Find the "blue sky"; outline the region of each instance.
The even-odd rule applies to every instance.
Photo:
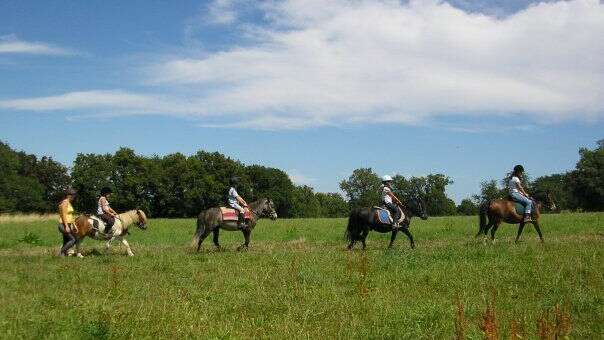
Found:
[[[424,175],[441,171],[455,180],[448,193],[457,201],[479,191],[480,181],[500,177],[516,163],[523,163],[533,177],[573,169],[581,147],[591,147],[604,136],[604,42],[604,6],[597,1],[582,0],[536,4],[523,1],[353,1],[270,1],[220,0],[216,1],[86,1],[4,1],[0,3],[0,138],[16,148],[40,155],[47,154],[68,165],[78,152],[106,153],[126,145],[143,154],[192,153],[199,149],[218,151],[249,164],[254,163],[285,169],[296,182],[310,185],[321,191],[338,191],[338,183],[357,167],[371,167],[380,174]]]

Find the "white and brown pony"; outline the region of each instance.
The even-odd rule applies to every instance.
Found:
[[[117,216],[114,224],[107,233],[104,232],[105,226],[101,219],[95,216],[85,215],[81,215],[77,217],[75,223],[77,227],[76,238],[76,256],[82,257],[80,250],[80,242],[87,236],[94,239],[106,241],[105,246],[105,253],[108,254],[110,245],[113,240],[118,240],[125,246],[129,256],[135,256],[125,237],[129,233],[128,229],[130,225],[135,224],[142,230],[147,229],[147,218],[145,214],[142,210],[137,209],[128,211]]]

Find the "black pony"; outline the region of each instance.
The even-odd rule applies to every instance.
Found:
[[[351,211],[346,232],[346,237],[349,243],[347,247],[350,251],[357,241],[361,241],[364,249],[366,248],[366,238],[370,230],[373,230],[382,233],[392,233],[390,242],[388,248],[392,247],[397,235],[398,231],[402,231],[409,239],[412,248],[415,247],[414,241],[409,229],[412,216],[417,216],[424,220],[428,218],[427,215],[425,205],[422,199],[418,197],[413,197],[408,202],[406,206],[402,208],[405,218],[398,229],[393,229],[392,225],[382,223],[375,219],[375,214],[376,208],[372,207],[356,208]]]

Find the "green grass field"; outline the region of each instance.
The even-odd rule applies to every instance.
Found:
[[[253,338],[454,338],[458,323],[470,339],[483,338],[481,323],[488,303],[493,302],[494,322],[501,338],[508,338],[512,322],[525,339],[537,337],[539,319],[553,323],[555,306],[559,305],[571,338],[592,339],[603,338],[604,328],[604,213],[545,215],[542,224],[546,243],[540,244],[532,227],[526,229],[521,244],[513,244],[516,226],[505,225],[500,228],[494,245],[473,239],[477,229],[477,217],[432,218],[426,221],[414,220],[412,228],[418,247],[412,251],[405,236],[400,234],[393,250],[385,249],[390,235],[370,233],[367,251],[345,251],[344,219],[263,220],[254,231],[250,251],[238,252],[234,249],[243,241],[240,233],[221,232],[222,251],[215,251],[210,238],[206,239],[202,253],[195,253],[190,246],[194,229],[194,219],[152,219],[148,231],[133,230],[128,240],[137,256],[127,257],[122,246],[115,243],[110,256],[102,255],[102,243],[90,239],[83,243],[85,259],[56,257],[59,239],[55,221],[11,222],[0,225],[0,338]]]

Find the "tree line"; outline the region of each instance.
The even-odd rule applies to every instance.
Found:
[[[380,177],[370,168],[357,169],[339,185],[346,198],[338,193],[321,193],[306,185],[296,185],[283,170],[259,165],[246,165],[217,152],[200,151],[189,156],[178,153],[161,156],[142,156],[127,148],[121,148],[113,154],[78,154],[70,169],[49,157],[41,157],[14,150],[7,144],[0,141],[0,213],[55,212],[58,201],[66,188],[73,187],[78,193],[74,206],[79,212],[94,212],[100,189],[105,186],[113,188],[112,205],[119,211],[139,207],[155,217],[190,217],[207,208],[224,204],[230,178],[236,175],[240,180],[237,191],[249,201],[268,196],[275,202],[278,215],[282,217],[345,217],[352,207],[379,205]],[[595,149],[579,149],[580,159],[574,170],[565,173],[542,176],[532,180],[528,177],[522,179],[529,192],[549,191],[560,209],[591,211],[604,210],[604,140],[600,140]],[[416,194],[423,198],[430,216],[477,214],[481,201],[507,196],[506,179],[482,182],[479,194],[465,199],[458,205],[446,195],[446,187],[454,182],[444,174],[430,174],[418,177],[393,176],[393,191],[404,200]]]
[[[232,177],[239,177],[238,191],[248,202],[268,196],[275,202],[277,213],[283,217],[342,217],[348,215],[348,205],[341,194],[315,192],[311,187],[295,185],[286,173],[279,169],[257,165],[246,165],[219,153],[200,151],[190,157],[179,153],[148,157],[136,154],[131,148],[121,148],[113,154],[78,154],[70,171],[67,167],[49,157],[38,158],[34,155],[14,150],[6,143],[0,141],[0,213],[36,213],[55,212],[63,191],[72,186],[78,193],[73,207],[80,212],[95,212],[100,189],[106,186],[112,188],[114,194],[111,198],[111,204],[116,210],[121,211],[137,207],[144,210],[154,217],[188,217],[195,216],[204,209],[225,204],[229,182]]]

